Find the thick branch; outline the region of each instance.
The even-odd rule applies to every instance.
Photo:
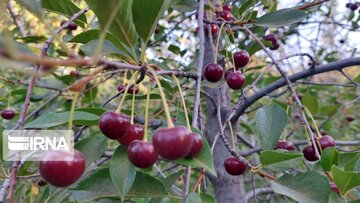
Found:
[[[348,67],[353,66],[360,65],[360,57],[352,57],[354,58],[350,58],[330,63],[322,65],[316,66],[316,68],[310,68],[294,74],[288,77],[291,82],[294,82],[298,80],[302,79],[319,74],[332,71],[338,71]],[[286,79],[282,78],[270,84],[253,95],[247,98],[243,104],[238,108],[233,117],[232,120],[236,120],[243,114],[246,109],[258,100],[276,90],[282,87],[287,85]]]

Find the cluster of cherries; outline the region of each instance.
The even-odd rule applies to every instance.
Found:
[[[263,39],[267,41],[270,41],[272,44],[273,45],[269,48],[272,50],[277,50],[280,46],[280,44],[276,35],[272,34],[268,34],[264,36]]]
[[[2,110],[0,114],[2,118],[6,120],[10,120],[14,118],[15,116],[16,115],[14,110],[10,109],[5,109],[3,110]]]
[[[221,11],[216,12],[216,16],[218,20],[223,21],[231,21],[233,19],[232,16],[231,12],[232,10],[232,6],[230,5],[224,5]],[[219,30],[219,26],[216,24],[210,24],[210,31],[213,36],[217,34]],[[206,35],[208,31],[206,27],[204,28]],[[198,27],[196,30],[196,34],[198,31]],[[204,17],[206,18],[206,14]]]
[[[141,168],[147,168],[153,165],[157,160],[159,155],[160,156],[168,160],[175,160],[183,158],[190,158],[198,155],[201,151],[203,144],[202,138],[198,133],[194,133],[184,126],[178,126],[165,128],[161,128],[155,131],[151,142],[144,141],[144,130],[143,126],[136,124],[131,124],[129,117],[123,114],[114,112],[105,112],[101,117],[99,123],[99,128],[104,135],[110,139],[117,140],[120,144],[128,146],[128,157],[130,162],[135,166]]]
[[[240,69],[247,65],[250,60],[250,57],[247,51],[243,50],[240,51],[233,54],[234,64],[235,68],[231,68],[225,71],[225,74],[221,65],[211,63],[207,65],[204,69],[204,78],[210,82],[216,83],[224,76],[225,81],[226,81],[228,86],[232,89],[237,90],[242,88],[245,82],[245,78],[243,74],[241,73]]]
[[[360,2],[358,2],[352,3],[350,2],[346,4],[346,7],[353,11],[355,11],[359,8],[360,4]],[[360,14],[360,9],[359,12]]]

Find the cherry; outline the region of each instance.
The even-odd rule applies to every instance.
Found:
[[[340,190],[339,189],[335,183],[330,183],[331,190],[336,193],[340,194]]]
[[[358,9],[358,5],[356,4],[351,4],[350,8],[353,12],[354,11]]]
[[[322,136],[319,140],[319,143],[321,147],[322,150],[326,149],[326,148],[335,146],[335,142],[333,138],[331,136],[327,135],[324,135],[326,136]]]
[[[348,122],[351,122],[355,120],[354,117],[350,116],[347,116],[346,119]]]
[[[314,161],[318,160],[318,157],[316,156],[314,147],[311,145],[306,146],[303,150],[303,153],[306,160],[310,161]]]
[[[67,29],[72,30],[76,30],[77,28],[77,24],[76,24],[72,22],[67,26]],[[61,22],[61,26],[65,23],[67,22],[64,20],[62,21]]]
[[[152,143],[143,141],[141,140],[133,140],[128,147],[128,157],[131,163],[135,166],[141,168],[147,168],[151,166],[157,161],[158,155],[154,148],[154,146]]]
[[[291,151],[295,150],[295,146],[290,142],[284,141],[278,141],[278,142],[275,148],[277,151],[277,149],[281,149],[289,151]]]
[[[84,155],[80,152],[74,149],[74,154],[68,151],[51,151],[45,154],[43,159],[44,160],[40,161],[39,168],[40,174],[44,180],[53,185],[59,187],[66,187],[76,182],[82,175],[84,171],[85,167],[85,160]],[[64,156],[70,159],[74,155],[73,160],[69,161],[59,161],[60,159],[64,160]]]
[[[184,126],[176,126],[171,128],[161,128],[155,131],[152,140],[155,149],[160,156],[166,159],[170,160],[174,160],[178,159],[183,158],[188,155],[191,149],[193,142],[193,138],[189,129]]]
[[[237,52],[233,54],[234,61],[235,63],[235,67],[237,68],[241,68],[248,64],[250,60],[250,57],[248,52],[244,50]]]
[[[201,152],[203,145],[203,140],[201,136],[197,133],[191,133],[191,135],[193,138],[193,143],[191,149],[189,153],[186,157],[186,158],[190,158],[195,156],[197,155]]]
[[[120,92],[125,90],[126,86],[125,86],[121,84],[120,83],[117,87],[117,90]]]
[[[350,8],[352,4],[353,3],[346,3],[346,8]]]
[[[232,11],[232,6],[228,4],[223,6],[223,10],[226,10],[230,12]]]
[[[76,70],[72,70],[70,73],[70,75],[72,75],[74,77],[79,78],[80,76],[80,72]]]
[[[117,140],[120,144],[125,145],[129,145],[132,141],[137,140],[142,140],[144,136],[144,128],[140,125],[136,124],[134,125],[130,125],[127,130],[125,134]]]
[[[128,117],[120,113],[121,114],[114,112],[107,112],[103,113],[99,121],[99,127],[102,133],[107,137],[111,139],[120,139],[125,134],[127,130],[130,125],[130,121]]]
[[[226,171],[231,175],[242,175],[246,170],[246,163],[237,159],[234,157],[228,157],[224,162],[224,166]]]
[[[218,12],[217,17],[218,15],[219,20],[227,21],[231,21],[232,20],[232,16],[231,12],[227,10],[223,10],[223,11]]]
[[[236,90],[242,88],[245,82],[245,78],[243,74],[239,71],[235,71],[237,72],[230,72],[226,78],[227,86],[228,84],[229,88]]]
[[[224,74],[224,78],[226,81],[227,76],[231,73],[234,73],[234,69],[233,68],[229,68],[231,69],[226,70]]]
[[[211,24],[210,27],[211,33],[212,35],[216,35],[217,34],[219,30],[219,26],[215,24]],[[205,30],[207,30],[206,28]]]
[[[269,48],[272,50],[277,50],[280,46],[280,44],[276,41],[277,42],[273,42],[271,47]]]
[[[220,65],[216,64],[209,64],[205,67],[204,71],[204,75],[205,79],[209,81],[209,82],[213,82],[213,83],[217,82],[222,78],[223,74],[223,69]]]
[[[277,38],[276,35],[272,34],[268,34],[264,36],[263,39],[267,41],[271,41],[273,43],[277,42]]]
[[[15,111],[10,109],[5,109],[1,111],[1,116],[3,119],[10,120],[14,118],[15,116]]]
[[[133,94],[134,89],[135,90],[135,94],[138,94],[139,92],[139,88],[132,86],[130,88],[129,86],[128,92],[129,94]],[[126,89],[126,85],[119,84],[117,87],[117,90],[120,92],[125,90]]]
[[[343,43],[344,45],[345,41],[344,39],[340,39],[339,41],[342,45]]]

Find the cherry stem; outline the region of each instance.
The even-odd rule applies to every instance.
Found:
[[[321,133],[319,131],[318,127],[314,118],[309,110],[305,107],[304,108],[305,112],[307,115],[311,120],[314,125],[315,129],[317,133],[317,135],[318,137],[322,137]]]
[[[148,123],[148,119],[149,105],[150,101],[151,89],[151,85],[153,84],[149,83],[147,91],[146,103],[145,114],[144,132],[144,136],[143,141],[147,142]]]
[[[138,72],[137,72],[133,74],[123,93],[123,97],[122,97],[119,105],[116,111],[114,112],[119,113],[121,112],[121,108],[125,100],[125,98],[129,89],[131,85],[134,81],[136,77],[138,74]]]
[[[221,26],[219,30],[216,43],[215,52],[214,63],[217,64],[218,47],[219,45],[220,38],[223,28],[225,25],[225,23],[221,24]],[[210,32],[211,34],[211,29]]]
[[[190,121],[189,121],[187,109],[185,100],[183,94],[181,87],[179,83],[179,81],[175,75],[172,75],[172,76],[174,79],[177,85],[180,95],[181,100],[185,115],[186,122],[188,129],[191,129]]]
[[[142,42],[141,49],[141,60],[142,64],[145,64],[146,56],[147,40],[146,42]]]
[[[127,77],[128,69],[126,69],[124,75],[124,79],[122,84],[125,85],[126,83]]]
[[[69,115],[69,117],[68,130],[66,135],[67,145],[70,149],[71,139],[71,130],[72,130],[74,114],[76,106],[77,101],[80,94],[79,92],[76,92],[73,98],[73,99],[70,112]]]
[[[135,101],[135,95],[136,89],[135,88],[137,87],[134,86],[132,94],[132,102],[131,106],[132,104],[131,113],[131,123],[133,126],[134,122],[134,115]]]
[[[304,126],[306,136],[307,136],[308,143],[311,145],[311,141],[309,140],[311,140],[310,136],[308,132],[308,130],[306,126]]]
[[[9,93],[7,105],[7,108],[9,108],[11,103],[11,90]]]
[[[283,141],[286,141],[287,137],[286,128],[285,126],[283,133],[282,131],[283,137]],[[286,113],[287,111],[287,116],[289,114],[290,106],[289,104],[287,107]]]
[[[164,108],[167,120],[168,126],[168,128],[170,128],[174,127],[174,125],[171,119],[171,117],[168,105],[167,104],[165,95],[162,87],[157,75],[156,76],[156,72],[150,68],[148,70],[150,71],[154,78],[156,82],[158,87],[159,87],[160,94]]]
[[[230,121],[228,121],[228,123],[229,127],[232,140],[233,150],[236,151],[235,148],[235,140],[233,130],[232,125]]]

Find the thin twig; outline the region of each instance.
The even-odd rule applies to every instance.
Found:
[[[12,3],[10,0],[7,3],[7,7],[10,14],[14,22],[14,23],[19,30],[21,37],[26,37],[26,32],[16,13]]]

